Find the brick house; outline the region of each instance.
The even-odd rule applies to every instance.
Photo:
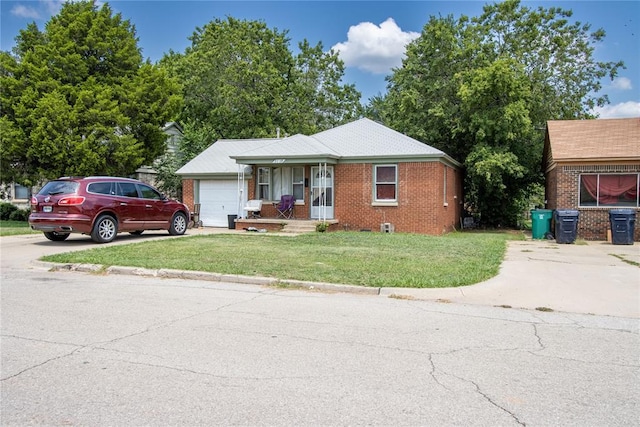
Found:
[[[630,208],[638,212],[640,206],[638,192],[640,176],[640,118],[625,118],[621,119],[571,120],[548,121],[547,126],[543,159],[543,166],[546,180],[545,191],[548,209],[575,209],[579,210],[578,237],[588,240],[606,240],[609,227],[609,210],[613,208]],[[634,241],[640,241],[640,228],[636,226],[634,232]]]
[[[201,206],[200,218],[206,226],[227,226],[228,215],[246,216],[242,209],[249,199],[263,199],[261,215],[263,219],[275,219],[278,213],[273,205],[285,194],[293,194],[296,200],[294,211],[295,219],[325,221],[331,223],[331,229],[377,231],[390,226],[392,231],[438,235],[452,230],[459,225],[462,211],[462,182],[461,165],[443,152],[406,136],[369,119],[364,118],[311,136],[299,135],[275,139],[219,140],[176,172],[183,178],[183,202],[192,207],[198,202]]]

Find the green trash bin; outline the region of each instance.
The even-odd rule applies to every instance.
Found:
[[[532,226],[532,239],[544,239],[546,234],[551,231],[551,221],[553,214],[553,210],[541,209],[531,210]]]

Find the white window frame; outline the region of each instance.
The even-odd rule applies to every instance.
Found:
[[[586,172],[580,174],[578,177],[578,184],[577,188],[578,196],[578,206],[582,208],[636,208],[640,207],[640,172],[631,172],[609,173],[594,173]],[[600,204],[599,200],[600,198],[600,176],[613,176],[615,175],[636,175],[636,187],[637,189],[636,202],[635,206],[616,204]],[[596,202],[595,205],[591,204],[582,205],[582,190],[583,176],[593,176],[596,175],[596,185],[597,193],[595,198]]]
[[[398,164],[381,164],[379,165],[374,165],[373,172],[373,197],[374,203],[383,204],[397,204],[398,196]],[[378,190],[378,185],[394,185],[395,189],[394,193],[396,197],[393,199],[377,199]],[[378,176],[377,172],[379,168],[383,167],[393,167],[395,172],[393,181],[383,181],[379,182],[377,178]]]
[[[256,179],[257,195],[267,194],[269,198],[263,197],[263,200],[279,201],[281,196],[287,194],[295,194],[294,187],[301,188],[301,199],[296,199],[296,202],[303,203],[304,201],[305,171],[304,166],[285,166],[276,168],[268,167],[258,167],[258,175]],[[301,179],[294,182],[295,170],[301,171]],[[268,176],[268,182],[259,182],[261,175]],[[267,188],[262,193],[260,187]],[[265,171],[265,175],[260,173],[261,170]]]
[[[271,167],[258,167],[257,171],[256,182],[256,187],[258,198],[265,200],[271,200]],[[261,179],[265,177],[267,179]]]

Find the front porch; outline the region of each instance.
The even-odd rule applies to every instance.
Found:
[[[274,232],[297,233],[301,233],[316,232],[316,224],[324,222],[320,220],[279,219],[275,218],[237,218],[235,221],[235,228],[240,230],[252,228]],[[335,231],[339,229],[339,224],[338,220],[333,219],[329,219],[325,221],[329,226],[328,231]]]

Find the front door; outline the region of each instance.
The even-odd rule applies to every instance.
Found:
[[[334,219],[333,178],[333,166],[311,167],[311,219]]]

